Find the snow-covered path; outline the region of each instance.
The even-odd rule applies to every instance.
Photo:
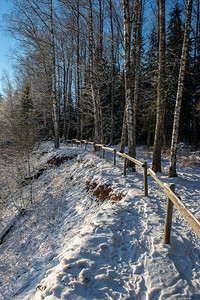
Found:
[[[141,299],[200,299],[200,241],[178,212],[174,210],[171,245],[162,245],[165,212],[166,198],[156,183],[149,177],[150,193],[148,197],[143,197],[143,178],[139,171],[135,174],[122,175],[123,164],[118,160],[117,166],[112,166],[110,155],[106,154],[107,161],[95,156],[88,151],[74,147],[63,146],[57,151],[57,155],[72,155],[77,154],[78,156],[60,166],[47,170],[35,183],[35,193],[39,210],[45,212],[42,216],[37,218],[37,231],[30,227],[25,240],[32,238],[35,242],[24,251],[29,268],[25,276],[19,267],[18,272],[19,278],[13,280],[18,287],[15,291],[15,299]],[[106,200],[101,203],[97,202],[91,190],[87,189],[88,182],[97,184],[97,186],[109,184],[116,195],[123,193],[123,198],[119,201]],[[200,187],[196,183],[187,193],[187,199],[191,194],[196,203],[187,203],[197,218],[199,214],[199,195]],[[50,151],[37,160],[38,166],[43,164],[54,154]],[[184,199],[184,178],[174,179],[180,188],[179,192]],[[1,289],[3,298],[8,300],[11,294],[8,286]],[[14,242],[9,237],[6,242],[11,248]],[[49,230],[43,217],[48,214]],[[189,171],[184,169],[184,176],[190,177]],[[14,234],[20,233],[21,229],[19,225]],[[199,168],[195,174],[197,179],[200,174]],[[24,289],[20,289],[20,284],[23,280]],[[31,253],[31,257],[27,254],[27,250]],[[43,237],[41,245],[40,236]],[[25,220],[31,224],[31,220]],[[52,215],[48,210],[52,210]],[[54,214],[54,222],[52,218]]]

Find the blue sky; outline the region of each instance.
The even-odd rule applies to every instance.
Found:
[[[3,31],[1,27],[0,28],[0,94],[2,89],[2,84],[1,80],[4,70],[11,76],[12,76],[12,63],[10,58],[9,57],[9,52],[10,48],[14,46],[14,40]],[[0,0],[0,21],[2,21],[2,15],[8,13],[10,8],[11,8],[12,2],[11,0]]]

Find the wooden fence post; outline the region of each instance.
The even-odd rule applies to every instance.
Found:
[[[94,142],[93,144],[94,150],[94,154],[96,151],[96,147]]]
[[[126,173],[127,163],[127,158],[124,158],[124,165],[123,174],[125,177]]]
[[[116,150],[115,148],[113,152],[114,158],[114,165],[116,165]]]
[[[102,148],[102,158],[105,158],[105,149]]]
[[[81,147],[82,149],[82,145],[83,141],[81,139],[80,144],[81,142]]]
[[[85,142],[85,151],[87,148],[87,142]]]
[[[148,196],[148,183],[147,168],[147,162],[144,162],[144,168],[143,166],[144,174],[144,196]]]
[[[172,201],[171,201],[168,196],[167,201],[166,211],[165,224],[164,233],[163,244],[169,244],[170,242],[170,237],[172,221],[173,205]],[[174,193],[175,190],[175,184],[170,184],[169,187]]]

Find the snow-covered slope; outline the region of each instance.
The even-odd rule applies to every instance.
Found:
[[[88,151],[75,147],[62,145],[57,151],[53,151],[52,145],[47,144],[34,153],[33,162],[36,171],[45,166],[47,162],[55,156],[60,157],[64,155],[72,158],[58,166],[52,166],[47,168],[38,179],[33,182],[34,204],[17,222],[0,247],[0,256],[1,260],[0,271],[0,299],[127,299],[200,299],[200,240],[174,207],[171,245],[162,245],[165,213],[166,198],[161,189],[149,176],[149,197],[143,197],[143,181],[142,170],[138,169],[135,175],[130,173],[125,177],[122,175],[123,161],[117,157],[117,166],[112,166],[112,153],[106,153],[106,160],[92,154],[92,148]],[[167,179],[166,166],[161,177],[164,182],[174,182],[177,190],[183,202],[200,221],[199,205],[200,201],[199,195],[200,189],[200,168],[194,164],[192,169],[187,168],[185,163],[179,171],[181,177],[173,179]],[[138,159],[151,162],[151,153],[144,152],[142,148],[138,148]],[[109,199],[101,201],[108,191],[111,191]]]

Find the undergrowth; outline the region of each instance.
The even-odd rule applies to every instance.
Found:
[[[57,157],[55,156],[47,161],[45,166],[41,168],[34,174],[30,176],[27,176],[23,179],[22,184],[24,186],[30,184],[31,181],[35,179],[37,179],[50,167],[56,166],[60,166],[64,163],[76,157],[78,155],[73,155],[71,156],[67,156]]]
[[[118,193],[119,194],[114,193],[113,189],[111,188],[110,184],[107,184],[99,185],[95,182],[91,183],[92,182],[88,181],[86,183],[86,188],[87,192],[91,191],[96,200],[99,204],[103,202],[107,199],[113,201],[113,202],[120,201],[124,196],[122,192]]]

